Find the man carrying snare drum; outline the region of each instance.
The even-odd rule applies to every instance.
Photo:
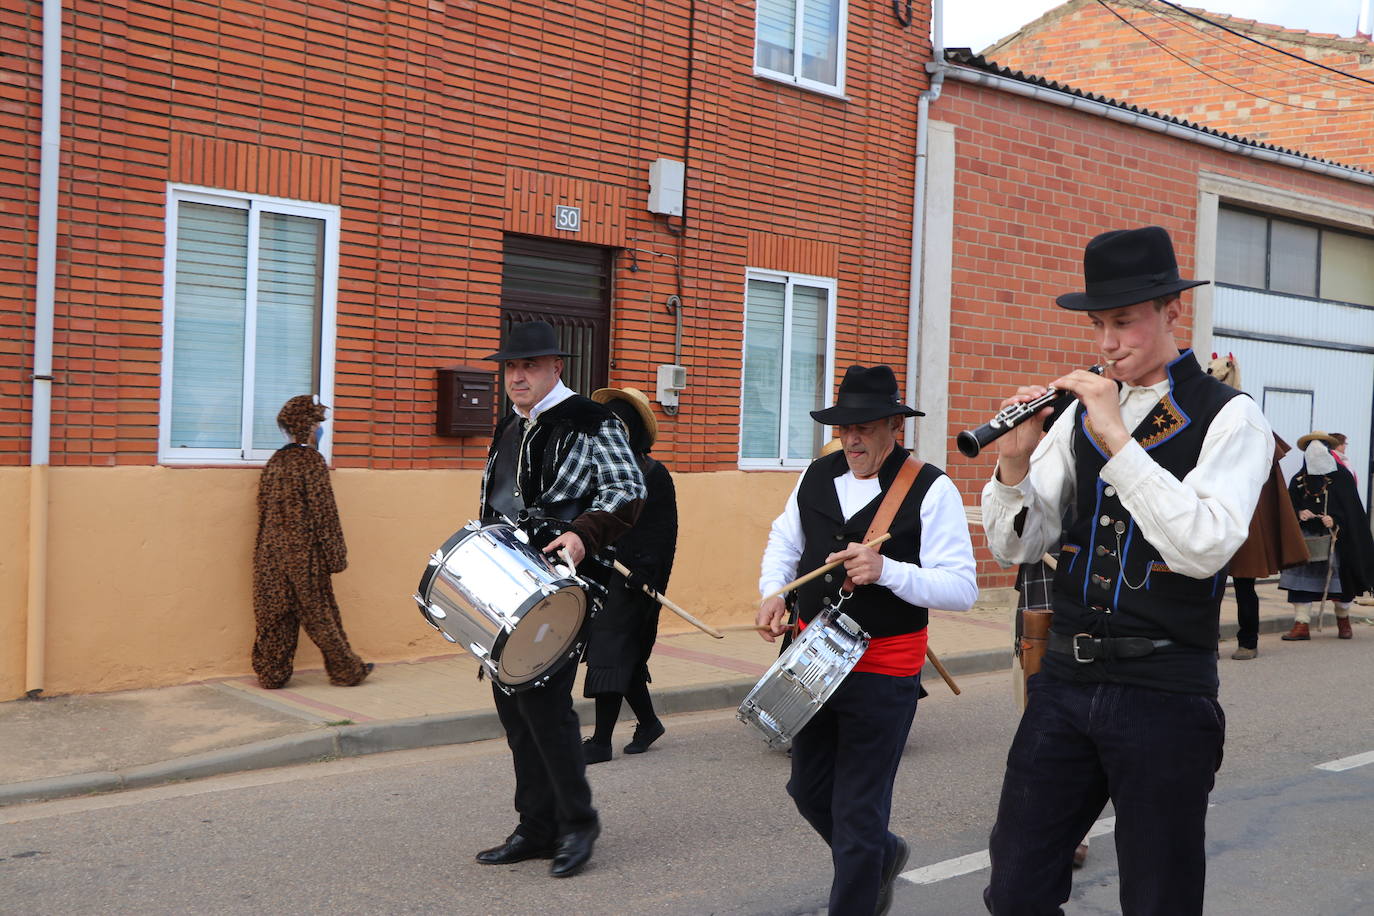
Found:
[[[553,327],[542,320],[513,325],[502,349],[488,357],[503,364],[503,383],[514,410],[497,424],[482,485],[482,522],[510,521],[529,533],[534,547],[580,564],[632,527],[646,495],[644,479],[618,419],[608,408],[574,392],[561,382],[564,356]],[[569,663],[554,672],[547,684],[509,694],[494,683],[492,695],[513,756],[519,825],[502,844],[476,854],[479,864],[501,865],[537,858],[553,858],[549,873],[555,877],[573,876],[586,865],[601,829],[586,777],[580,727],[571,696],[577,665]]]
[[[917,461],[895,441],[904,417],[924,414],[900,403],[895,376],[888,365],[849,368],[840,384],[836,406],[810,413],[817,422],[835,426],[844,450],[812,461],[772,527],[762,563],[760,594],[771,595],[798,575],[837,560],[844,565],[799,587],[797,596],[800,621],[809,624],[823,608],[837,605],[872,637],[857,665],[793,741],[789,791],[799,811],[831,848],[834,871],[828,911],[832,916],[867,916],[888,911],[894,882],[909,856],[906,841],[887,830],[895,777],[921,692],[920,672],[926,656],[928,607],[967,611],[978,597],[973,553],[962,501],[953,483],[939,468]],[[782,596],[764,600],[755,619],[769,642],[784,632],[786,613]],[[885,532],[892,536],[876,549],[863,546]]]

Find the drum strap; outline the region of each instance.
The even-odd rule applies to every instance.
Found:
[[[886,533],[900,507],[925,463],[910,454],[901,467],[884,497],[861,543],[867,543]],[[853,592],[854,584],[846,577],[842,591]]]

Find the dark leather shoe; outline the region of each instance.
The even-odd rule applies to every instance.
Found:
[[[625,754],[638,754],[643,753],[660,737],[665,733],[666,729],[660,720],[656,720],[652,726],[637,725],[631,742],[623,748]]]
[[[536,858],[551,858],[556,851],[552,844],[537,842],[517,832],[511,834],[501,845],[479,852],[476,856],[476,862],[487,865],[511,864]]]
[[[1345,617],[1337,617],[1336,619],[1338,634],[1338,638],[1343,639],[1353,639],[1353,632],[1349,616]]]
[[[589,737],[583,740],[582,749],[585,763],[589,765],[608,761],[612,759],[612,750],[609,744],[602,745],[595,742]]]
[[[550,869],[550,874],[554,877],[560,878],[573,876],[582,870],[591,857],[594,843],[600,832],[600,826],[598,822],[585,829],[568,833],[559,838],[556,851]]]
[[[883,871],[883,880],[878,897],[876,911],[877,916],[882,916],[888,912],[891,906],[894,894],[895,881],[908,861],[909,855],[909,846],[903,838],[896,836],[898,846],[893,859]]]

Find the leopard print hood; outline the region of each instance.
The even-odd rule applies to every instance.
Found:
[[[315,423],[324,422],[326,415],[326,408],[316,402],[313,395],[300,395],[289,399],[282,408],[277,417],[277,424],[294,443],[306,444],[310,441]]]

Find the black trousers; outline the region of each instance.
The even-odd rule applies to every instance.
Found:
[[[1205,823],[1208,796],[1222,760],[1225,726],[1223,710],[1214,698],[1111,683],[1077,685],[1040,673],[1028,685],[1028,704],[1010,749],[997,817],[990,840],[991,878],[983,899],[994,916],[1059,914],[1070,895],[1072,853],[1110,798],[1115,811],[1122,916],[1189,916],[1202,913],[1205,878]]]
[[[573,707],[572,690],[578,666],[568,663],[544,686],[507,695],[493,684],[494,701],[513,756],[515,787],[514,805],[520,817],[517,832],[538,843],[551,842],[563,834],[591,826],[597,819],[586,774],[578,717]]]
[[[834,872],[828,910],[830,916],[873,916],[884,871],[897,852],[897,839],[888,829],[894,781],[916,709],[920,676],[900,677],[854,671],[843,682],[793,741],[791,776],[787,788],[801,814],[831,848]]]
[[[1257,648],[1259,616],[1259,601],[1255,587],[1256,579],[1243,577],[1237,578],[1233,577],[1232,581],[1237,607],[1238,626],[1237,642],[1240,647],[1252,649]]]

